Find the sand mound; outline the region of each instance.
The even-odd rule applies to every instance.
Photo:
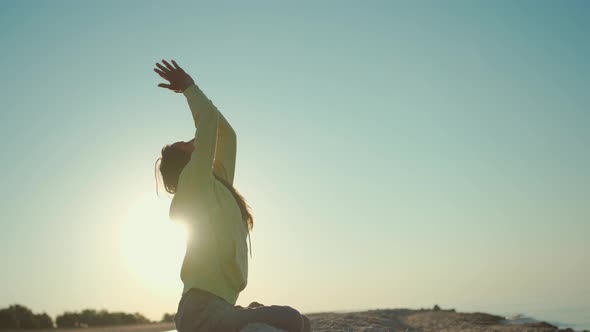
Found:
[[[504,317],[482,313],[458,313],[453,310],[443,310],[437,308],[432,310],[419,309],[421,310],[399,309],[371,310],[362,312],[338,313],[325,313],[305,314],[311,321],[312,331],[342,331],[351,332],[355,331],[372,332],[453,332],[555,332],[574,331],[570,329],[559,329],[555,326],[544,322],[529,322],[517,323],[507,321]]]

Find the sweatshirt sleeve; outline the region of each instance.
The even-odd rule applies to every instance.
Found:
[[[219,114],[219,122],[218,133],[214,164],[214,170],[217,175],[225,179],[228,183],[233,184],[235,170],[237,146],[236,141],[236,136],[235,132],[228,122],[220,112]]]
[[[236,158],[237,149],[236,134],[230,124],[216,107],[203,93],[195,84],[184,91],[190,106],[191,104],[191,98],[196,97],[195,106],[200,99],[207,104],[206,106],[211,108],[217,113],[218,119],[217,135],[214,153],[214,158],[212,166],[215,173],[219,176],[225,179],[228,183],[233,184],[235,172]],[[195,109],[191,106],[191,110],[196,128],[198,126],[202,112],[199,110],[198,105]]]
[[[194,149],[189,162],[185,167],[183,179],[186,183],[182,183],[192,187],[197,186],[207,187],[207,183],[212,182],[212,171],[217,141],[217,134],[219,117],[219,113],[212,103],[196,85],[192,85],[183,92],[186,97],[192,114],[196,129],[194,144]]]

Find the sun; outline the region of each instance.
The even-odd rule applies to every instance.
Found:
[[[186,246],[186,231],[181,224],[171,221],[168,216],[168,208],[171,200],[157,197],[152,194],[139,197],[127,210],[127,213],[122,217],[120,231],[120,254],[124,260],[126,265],[137,280],[148,284],[152,287],[167,288],[171,285],[176,285],[179,279],[180,269]]]

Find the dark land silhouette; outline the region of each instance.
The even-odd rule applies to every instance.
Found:
[[[36,314],[30,309],[22,305],[14,304],[6,308],[0,309],[0,330],[22,330],[43,329],[66,328],[83,328],[102,327],[161,323],[165,323],[169,324],[173,322],[174,314],[165,313],[160,322],[154,322],[139,313],[110,312],[106,310],[85,309],[81,311],[65,312],[57,316],[54,323],[52,318],[45,313]]]

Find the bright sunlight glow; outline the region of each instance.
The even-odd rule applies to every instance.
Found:
[[[157,198],[150,194],[140,198],[127,210],[127,214],[121,219],[120,240],[120,253],[126,261],[126,265],[138,281],[150,284],[151,287],[166,288],[170,283],[179,280],[180,268],[186,246],[186,231],[181,224],[171,221],[167,215],[169,200]]]

